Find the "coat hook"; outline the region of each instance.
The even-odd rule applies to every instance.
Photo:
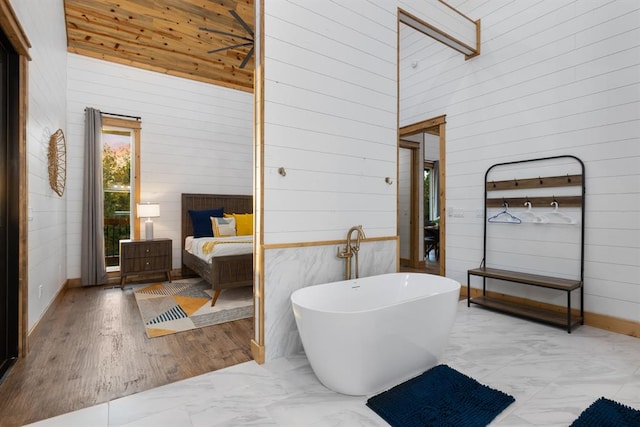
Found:
[[[539,175],[539,184],[542,185],[543,183],[543,181],[541,177]]]
[[[515,186],[517,187],[518,186],[518,182],[517,179],[514,178]]]
[[[567,182],[570,183],[571,183],[571,177],[570,179],[569,174],[567,174]]]
[[[388,185],[392,185],[393,183],[393,179],[392,181],[391,177],[386,177],[385,179],[385,183],[390,184]]]
[[[496,187],[495,181],[492,181],[492,184],[493,188],[497,188]]]
[[[278,168],[278,172],[282,177],[286,176],[286,171],[284,167],[280,167]]]

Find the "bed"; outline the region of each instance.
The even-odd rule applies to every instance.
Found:
[[[247,286],[253,285],[253,254],[218,256],[214,257],[208,262],[188,252],[185,248],[187,237],[193,235],[193,227],[189,210],[198,210],[224,208],[224,212],[240,214],[253,212],[253,197],[249,195],[227,195],[189,194],[183,193],[181,197],[181,219],[182,277],[199,276],[210,284],[214,293],[211,306],[215,305],[220,292],[225,289]]]

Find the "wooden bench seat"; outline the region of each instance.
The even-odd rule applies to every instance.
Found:
[[[573,315],[571,308],[571,291],[578,289],[582,290],[583,284],[580,280],[567,279],[521,272],[483,267],[468,270],[467,291],[467,297],[468,307],[472,303],[505,313],[540,321],[558,326],[566,327],[569,334],[572,328],[583,323],[583,305],[581,300],[579,316]],[[527,306],[502,299],[492,298],[486,295],[486,278],[494,279],[547,288],[563,291],[567,293],[567,305],[565,313],[539,307]],[[481,297],[471,298],[471,276],[478,276],[483,277],[483,291]],[[579,297],[583,297],[581,292]]]
[[[582,286],[582,282],[578,280],[566,279],[548,276],[512,271],[492,268],[482,267],[474,269],[468,271],[468,274],[473,275],[497,279],[555,289],[569,291],[577,289]]]

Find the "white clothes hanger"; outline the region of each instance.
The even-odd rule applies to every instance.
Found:
[[[522,220],[508,211],[508,203],[503,201],[504,210],[497,214],[489,218],[488,217],[488,222],[495,223],[514,223],[518,224],[522,222]]]
[[[545,218],[551,223],[562,224],[576,224],[577,220],[570,216],[558,211],[559,207],[558,202],[554,200],[551,203],[552,206],[554,206],[554,210],[550,212],[544,214]]]
[[[523,205],[527,207],[527,210],[519,215],[519,217],[523,222],[530,223],[544,223],[548,222],[546,218],[542,216],[535,214],[532,210],[532,205],[530,201],[526,201]]]

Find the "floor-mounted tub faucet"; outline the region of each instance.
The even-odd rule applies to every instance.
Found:
[[[338,252],[337,257],[345,259],[345,280],[351,280],[351,259],[355,254],[355,278],[359,278],[358,251],[359,253],[361,239],[367,238],[366,237],[361,225],[350,227],[347,236],[346,248],[342,252],[338,247]],[[352,244],[352,235],[355,230],[357,232],[356,237],[355,245]]]

